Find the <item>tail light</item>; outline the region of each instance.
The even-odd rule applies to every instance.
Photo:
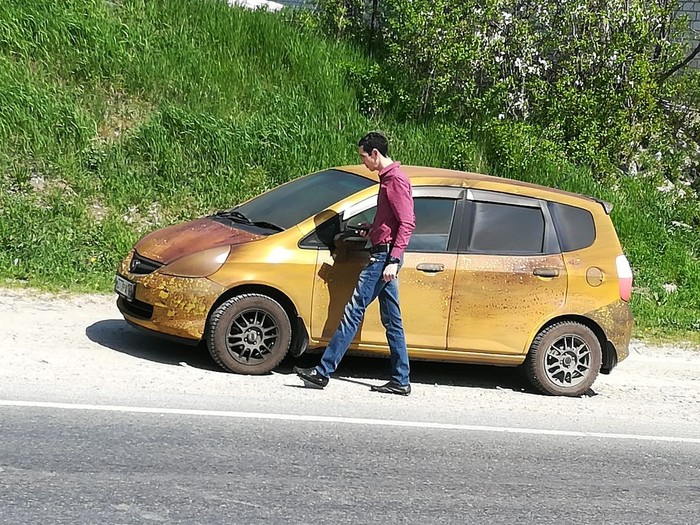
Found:
[[[619,293],[621,299],[626,302],[630,300],[632,289],[633,275],[631,267],[625,255],[619,255],[616,259],[616,266],[618,279]]]

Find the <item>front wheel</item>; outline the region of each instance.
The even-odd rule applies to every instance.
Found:
[[[291,326],[287,313],[277,301],[264,295],[256,294],[244,294],[230,299],[219,306],[212,315],[207,328],[207,345],[212,358],[223,368],[232,372],[243,374],[264,374],[276,367],[284,358],[289,348],[292,334]]]
[[[591,329],[580,323],[567,321],[554,324],[540,331],[533,341],[525,362],[525,370],[528,378],[535,388],[544,393],[552,395],[579,396],[586,392],[594,382],[600,370],[602,354],[599,340]]]

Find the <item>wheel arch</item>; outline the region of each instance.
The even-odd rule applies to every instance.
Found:
[[[296,306],[292,300],[283,292],[271,286],[260,284],[243,284],[243,285],[232,287],[223,292],[212,305],[207,315],[205,326],[205,332],[210,323],[211,317],[216,310],[221,305],[230,299],[243,294],[258,294],[267,296],[273,299],[279,303],[288,315],[292,329],[292,340],[290,346],[290,353],[295,356],[301,355],[306,349],[308,345],[308,332],[303,320],[299,314]]]
[[[595,321],[590,318],[579,315],[571,314],[557,317],[551,319],[537,330],[527,348],[528,352],[537,334],[557,323],[570,321],[579,323],[589,328],[594,333],[600,344],[602,355],[601,373],[608,374],[617,363],[617,353],[612,343],[608,340],[602,327]]]

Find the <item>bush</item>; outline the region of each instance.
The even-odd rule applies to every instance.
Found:
[[[682,22],[675,20],[675,4],[663,0],[626,2],[623,8],[613,1],[583,0],[549,0],[534,3],[521,0],[385,0],[379,2],[379,22],[376,36],[367,27],[370,3],[357,0],[323,0],[320,4],[323,23],[335,35],[349,34],[357,41],[366,44],[382,66],[367,70],[360,78],[362,107],[371,116],[387,110],[400,119],[424,118],[469,125],[494,118],[534,123],[549,139],[559,144],[573,161],[592,165],[599,171],[628,170],[631,161],[656,138],[665,133],[668,117],[661,102],[666,91],[659,83],[662,74],[682,59]],[[347,20],[355,12],[356,22]]]

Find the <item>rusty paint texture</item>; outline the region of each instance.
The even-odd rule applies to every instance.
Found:
[[[164,275],[157,272],[146,275],[131,274],[128,270],[133,250],[121,263],[118,274],[138,284],[136,291],[136,299],[153,306],[153,316],[148,320],[138,319],[122,309],[122,314],[131,321],[146,328],[189,339],[202,339],[206,320],[209,310],[216,300],[224,291],[223,287],[205,278],[186,278]]]
[[[265,236],[258,235],[226,225],[209,218],[203,218],[197,220],[160,229],[147,235],[137,243],[135,247],[138,253],[153,260],[167,264],[184,256],[196,253],[206,249],[239,244],[262,238]]]
[[[614,346],[617,354],[618,362],[620,362],[627,358],[629,354],[629,342],[631,337],[633,326],[633,318],[628,303],[619,300],[593,311],[588,312],[585,316],[592,319],[602,327],[608,339]]]

